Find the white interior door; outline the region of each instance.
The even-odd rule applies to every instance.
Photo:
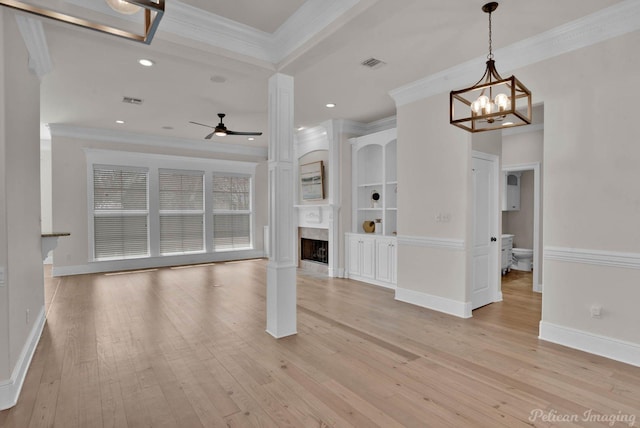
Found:
[[[471,300],[473,309],[489,304],[497,300],[498,292],[497,288],[498,256],[498,251],[500,243],[497,234],[498,213],[497,208],[497,193],[498,189],[497,176],[497,158],[493,156],[474,152],[472,161],[473,169],[473,202],[472,225],[473,229],[472,280]]]

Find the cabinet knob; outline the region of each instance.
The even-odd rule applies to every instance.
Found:
[[[497,240],[497,238],[495,237],[491,237],[491,242],[496,242]]]

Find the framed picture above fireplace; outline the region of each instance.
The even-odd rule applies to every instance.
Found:
[[[324,171],[323,160],[311,163],[300,165],[299,170],[302,200],[320,200],[324,199]]]

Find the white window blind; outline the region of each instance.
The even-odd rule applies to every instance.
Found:
[[[160,251],[161,255],[180,254],[204,251],[204,171],[182,171],[159,169]]]
[[[93,211],[94,233],[94,256],[95,260],[144,257],[149,255],[148,240],[148,171],[140,169],[130,169],[122,167],[100,166],[95,165],[93,172]]]
[[[213,175],[213,204],[214,208],[213,219],[213,242],[215,251],[251,248],[251,225],[252,221],[251,200],[251,176],[233,176]]]

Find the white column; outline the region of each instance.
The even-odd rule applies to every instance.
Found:
[[[294,85],[292,77],[282,74],[276,74],[269,79],[268,89],[269,93],[269,252],[270,257],[267,269],[267,332],[276,338],[286,337],[297,333],[296,320],[296,273],[297,257],[296,228],[297,222],[294,215],[294,156],[293,146],[294,130]]]

